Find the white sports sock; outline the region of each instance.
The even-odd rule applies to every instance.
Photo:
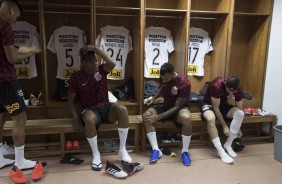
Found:
[[[1,141],[0,146],[1,147],[2,147],[3,143]]]
[[[126,141],[128,133],[129,128],[118,128],[118,130],[120,141],[119,155],[120,156],[121,156],[123,161],[130,163],[132,162],[132,158],[131,158],[126,150]]]
[[[156,132],[149,132],[151,133],[147,133],[147,137],[148,137],[150,143],[153,150],[159,150],[159,149],[156,136]]]
[[[24,154],[24,147],[26,146],[22,145],[24,146],[16,147],[15,148],[15,165],[20,169],[29,169],[33,168],[36,164],[36,162],[35,161],[27,160],[25,159]]]
[[[4,160],[5,158],[3,156],[2,152],[0,150],[0,162]]]
[[[101,163],[100,154],[98,149],[97,140],[97,134],[95,137],[91,138],[87,138],[88,141],[92,150],[93,159],[92,163],[96,165],[99,165]]]
[[[182,154],[184,152],[188,152],[188,149],[190,144],[191,136],[188,136],[182,135],[182,144],[183,142]]]
[[[231,132],[230,135],[227,139],[224,145],[224,147],[230,156],[234,158],[238,156],[237,155],[234,151],[231,146],[234,139],[237,138],[237,135],[233,135]]]
[[[220,157],[223,162],[229,164],[233,163],[233,159],[226,153],[222,147],[219,137],[216,137],[216,138],[212,140],[212,141],[214,145],[217,150]]]

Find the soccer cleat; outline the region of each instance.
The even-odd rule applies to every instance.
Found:
[[[243,111],[245,115],[252,115],[252,113],[251,108],[243,108]]]
[[[129,175],[126,172],[122,171],[119,167],[114,164],[113,164],[108,161],[107,161],[105,169],[106,173],[115,177],[116,178],[120,179],[124,179]]]
[[[162,152],[159,150],[152,150],[150,159],[150,163],[153,164],[157,162],[159,158],[160,159],[162,156]]]
[[[190,157],[190,153],[188,152],[182,152],[182,161],[183,165],[188,166],[190,166],[192,162],[191,158]]]
[[[73,149],[78,150],[80,149],[80,145],[78,141],[74,141],[72,145],[73,147]]]
[[[14,148],[10,147],[5,141],[5,144],[4,142],[0,148],[0,153],[1,151],[3,155],[11,155],[15,154],[15,152]]]
[[[66,144],[66,150],[70,150],[73,149],[73,146],[71,141],[67,141]]]
[[[136,163],[138,162],[134,163],[130,163],[122,161],[121,160],[123,168],[123,169],[129,176],[132,175],[138,171],[139,171],[143,170],[144,166],[144,164],[142,163]]]
[[[1,169],[5,168],[14,164],[14,160],[12,160],[4,158],[4,159],[0,161],[0,169]]]
[[[12,170],[11,170],[9,175],[13,182],[17,184],[27,183],[25,182],[27,182],[27,178],[26,177],[23,173],[17,166],[13,166]]]
[[[37,181],[41,179],[43,174],[43,167],[41,162],[37,162],[36,165],[33,170],[32,175],[32,179],[33,181]]]
[[[236,140],[235,138],[232,144],[232,148],[235,152],[239,152],[243,150],[245,147],[241,142],[241,139],[240,138],[236,138]]]

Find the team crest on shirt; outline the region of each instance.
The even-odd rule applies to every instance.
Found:
[[[102,76],[101,75],[99,72],[96,72],[94,75],[94,79],[95,77],[96,81],[100,81]]]
[[[173,86],[171,92],[173,95],[177,95],[178,88],[175,86]]]

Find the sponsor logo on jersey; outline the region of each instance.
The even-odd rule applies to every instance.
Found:
[[[123,70],[112,70],[111,73],[108,74],[108,78],[118,79],[122,79]]]
[[[28,77],[29,75],[29,73],[28,68],[22,67],[20,68],[16,68],[16,73],[18,78],[19,76],[19,78],[22,77]]]
[[[173,95],[177,95],[178,89],[176,86],[173,86],[171,92]]]
[[[160,68],[149,68],[149,74],[150,76],[155,77],[160,76]]]
[[[188,65],[187,72],[190,74],[197,74],[198,72],[198,66],[196,65]]]
[[[102,77],[100,73],[98,72],[97,71],[94,75],[94,78],[97,80],[95,81],[100,81]]]
[[[64,74],[64,78],[68,78],[69,79],[73,73],[76,73],[74,72],[78,71],[78,69],[64,69],[63,74]]]
[[[15,111],[19,109],[20,107],[19,103],[14,103],[14,104],[7,106],[6,107],[7,111],[11,114]]]

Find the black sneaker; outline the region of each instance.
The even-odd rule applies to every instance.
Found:
[[[121,160],[123,168],[123,169],[128,175],[132,175],[138,171],[143,170],[144,166],[144,164],[142,163],[136,163],[138,162],[134,163],[130,163],[122,161]]]
[[[107,161],[105,169],[106,173],[115,177],[119,179],[123,179],[127,177],[129,175],[126,172],[122,171],[119,167],[114,164],[110,163],[112,162]]]
[[[232,144],[232,148],[234,151],[235,152],[239,152],[241,151],[246,147],[241,143],[241,139],[240,138],[236,138],[236,140],[235,138]]]

